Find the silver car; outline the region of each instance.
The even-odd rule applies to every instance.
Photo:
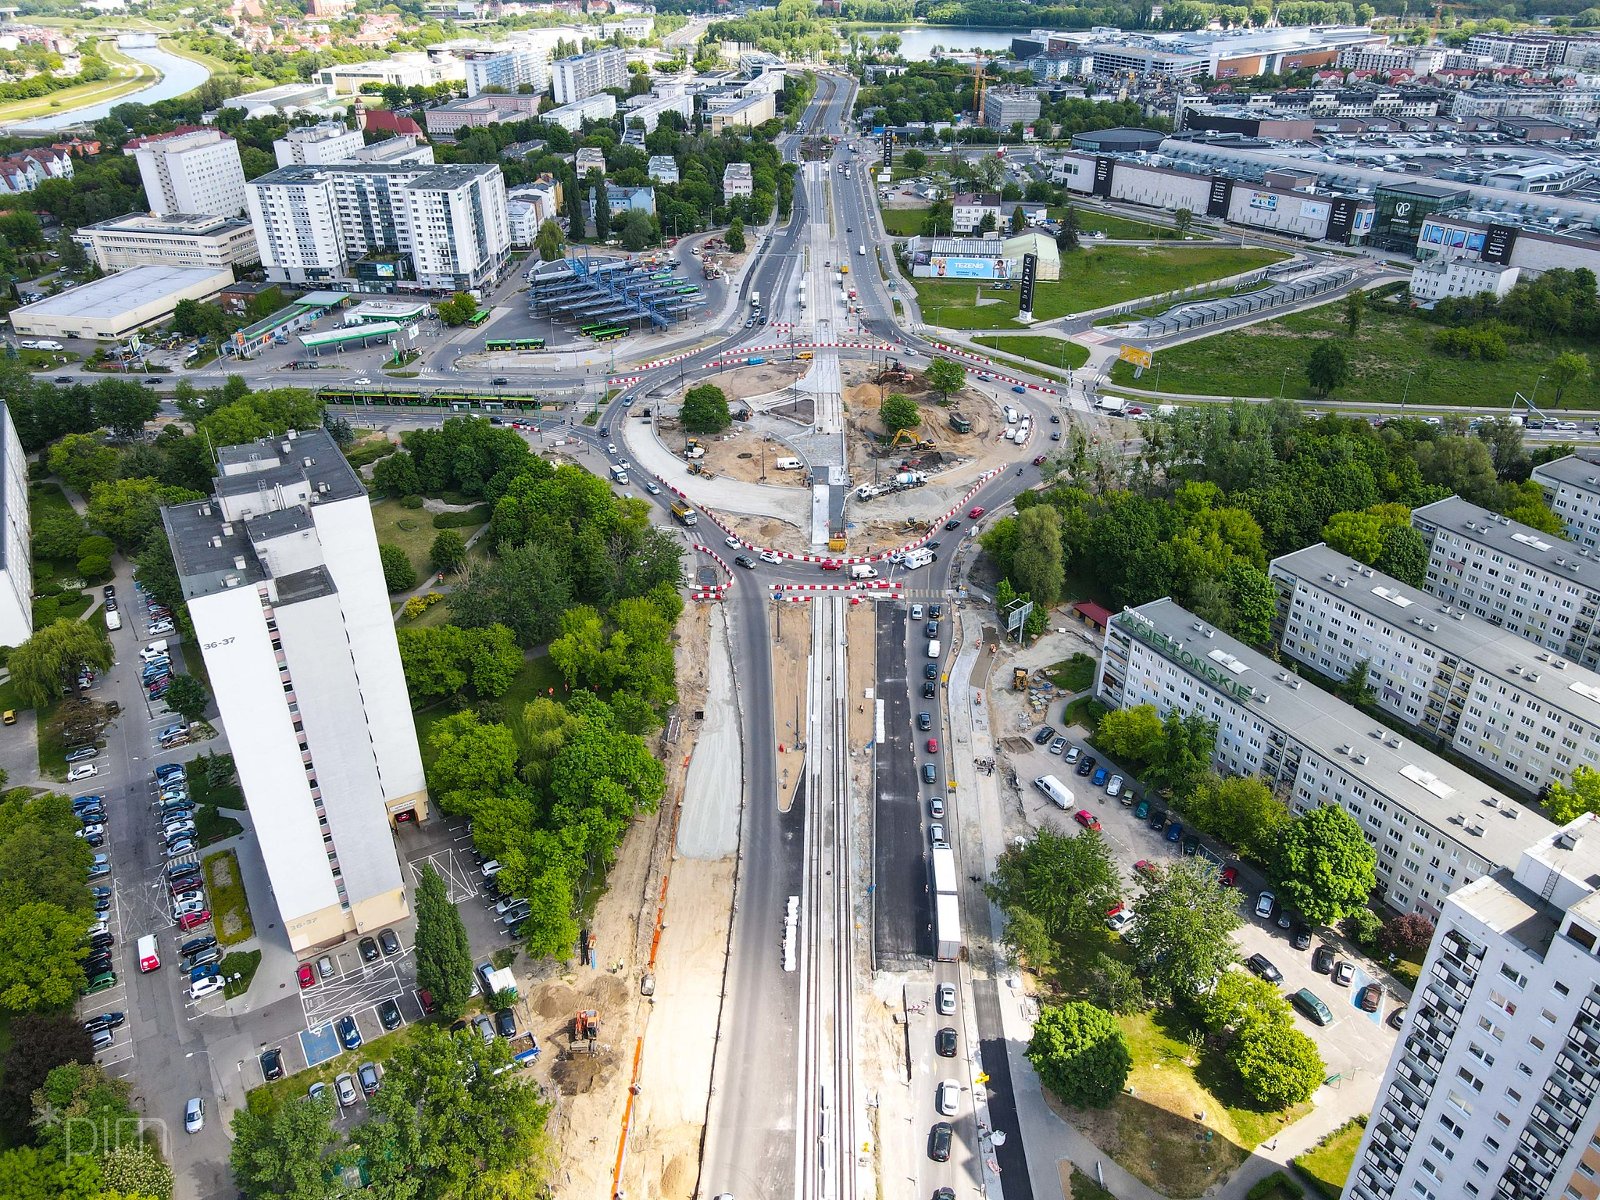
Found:
[[[339,1103],[343,1107],[353,1106],[357,1100],[357,1090],[353,1076],[348,1073],[340,1073],[335,1080],[335,1088]]]

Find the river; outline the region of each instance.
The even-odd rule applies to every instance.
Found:
[[[141,48],[122,47],[122,53],[158,70],[161,74],[156,81],[143,89],[120,96],[116,99],[18,123],[17,128],[32,130],[57,130],[78,124],[91,123],[107,116],[115,105],[131,102],[151,103],[184,95],[203,84],[210,75],[209,69],[195,61],[172,54],[159,48]]]
[[[914,26],[901,29],[878,29],[850,30],[856,33],[878,37],[891,33],[901,38],[899,54],[908,61],[931,61],[936,46],[953,53],[977,50],[1003,51],[1010,49],[1013,38],[1028,36],[1028,29],[1012,29]]]

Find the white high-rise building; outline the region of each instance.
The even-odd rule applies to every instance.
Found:
[[[220,450],[214,499],[165,508],[163,517],[185,596],[219,706],[278,909],[295,952],[357,932],[371,931],[406,916],[408,908],[391,822],[426,816],[425,780],[367,494],[328,432],[320,429]]]
[[[150,212],[164,216],[178,213],[235,216],[245,211],[245,183],[238,146],[233,138],[214,129],[184,126],[171,133],[135,138],[125,144],[123,154],[137,158]]]
[[[272,281],[316,285],[352,281],[366,290],[468,290],[497,284],[508,266],[511,243],[503,175],[497,166],[486,164],[332,163],[281,168],[249,182],[248,202],[263,265]]]
[[[1569,783],[1575,766],[1600,769],[1600,674],[1472,614],[1319,544],[1274,560],[1268,570],[1277,587],[1282,652],[1332,680],[1343,680],[1364,663],[1374,703],[1392,716],[1446,743],[1460,757],[1478,764],[1526,794],[1536,794],[1552,782]]]
[[[1454,496],[1413,510],[1412,523],[1431,544],[1426,589],[1437,597],[1591,668],[1600,667],[1600,561],[1586,548],[1542,532]]]
[[[28,461],[6,403],[0,399],[0,645],[14,647],[32,636],[31,523],[28,486]]]
[[[1547,503],[1564,524],[1570,537],[1592,553],[1600,549],[1600,464],[1586,454],[1573,454],[1533,467],[1531,477],[1544,491]]]
[[[509,94],[517,94],[525,85],[536,96],[549,90],[551,77],[548,48],[520,41],[482,50],[469,51],[464,57],[466,72],[467,95],[470,99],[489,87],[499,87]]]
[[[1371,717],[1206,623],[1167,598],[1116,614],[1108,622],[1096,685],[1096,697],[1117,708],[1143,705],[1198,715],[1218,725],[1212,764],[1221,774],[1259,776],[1294,814],[1327,804],[1340,805],[1361,827],[1376,853],[1375,873],[1386,904],[1399,911],[1436,912],[1447,893],[1513,860],[1515,846],[1552,828],[1547,820],[1449,762],[1384,727]]]
[[[1500,869],[1455,891],[1446,901],[1344,1192],[1351,1200],[1593,1200],[1600,1190],[1600,1103],[1600,960],[1600,817],[1585,815],[1562,829],[1546,832],[1521,853],[1514,869]]]
[[[285,166],[344,162],[350,160],[365,144],[361,131],[348,128],[342,121],[330,120],[313,125],[291,128],[284,137],[273,142],[278,166]]]
[[[551,68],[553,92],[557,105],[564,105],[587,98],[608,89],[627,89],[629,82],[625,51],[614,47],[607,47],[556,61]]]

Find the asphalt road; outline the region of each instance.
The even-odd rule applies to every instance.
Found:
[[[881,602],[876,608],[877,694],[884,708],[884,738],[875,751],[874,888],[874,965],[882,970],[923,966],[934,949],[926,928],[931,920],[922,797],[917,760],[918,739],[938,735],[915,730],[911,688],[919,686],[907,678],[907,607],[899,603]],[[940,708],[936,698],[920,702],[919,708],[932,714]],[[940,787],[929,787],[928,795],[942,795]]]

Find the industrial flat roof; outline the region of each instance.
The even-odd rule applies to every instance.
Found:
[[[1381,625],[1392,625],[1404,634],[1449,656],[1471,664],[1479,672],[1501,678],[1516,689],[1589,724],[1600,726],[1600,674],[1458,607],[1444,604],[1435,596],[1358,563],[1323,543],[1274,559],[1268,571],[1276,578],[1282,572],[1302,582],[1307,589],[1333,597]]]
[[[14,314],[29,316],[44,315],[57,318],[113,319],[145,306],[160,302],[175,293],[202,283],[214,282],[218,290],[234,281],[232,269],[153,265],[145,265],[131,268],[78,286],[15,310]]]
[[[1247,694],[1248,699],[1226,692],[1200,673],[1133,634],[1132,638],[1181,667],[1200,685],[1219,692],[1261,722],[1283,731],[1330,762],[1347,762],[1349,771],[1369,788],[1500,866],[1515,862],[1515,853],[1506,851],[1508,843],[1520,847],[1556,828],[1548,820],[1421,746],[1395,734],[1376,720],[1200,619],[1168,597],[1115,615],[1111,626],[1127,633],[1142,618],[1170,644],[1209,666]],[[1481,821],[1486,836],[1472,839],[1465,826]],[[1466,816],[1458,832],[1450,828],[1457,816]]]
[[[391,320],[380,320],[330,331],[325,333],[300,335],[301,342],[308,349],[389,335],[400,331],[401,325]]]
[[[1536,569],[1592,591],[1600,591],[1600,563],[1582,547],[1560,536],[1537,530],[1456,497],[1450,497],[1413,510],[1413,522],[1428,537],[1426,526],[1449,530],[1466,541],[1485,546]]]

